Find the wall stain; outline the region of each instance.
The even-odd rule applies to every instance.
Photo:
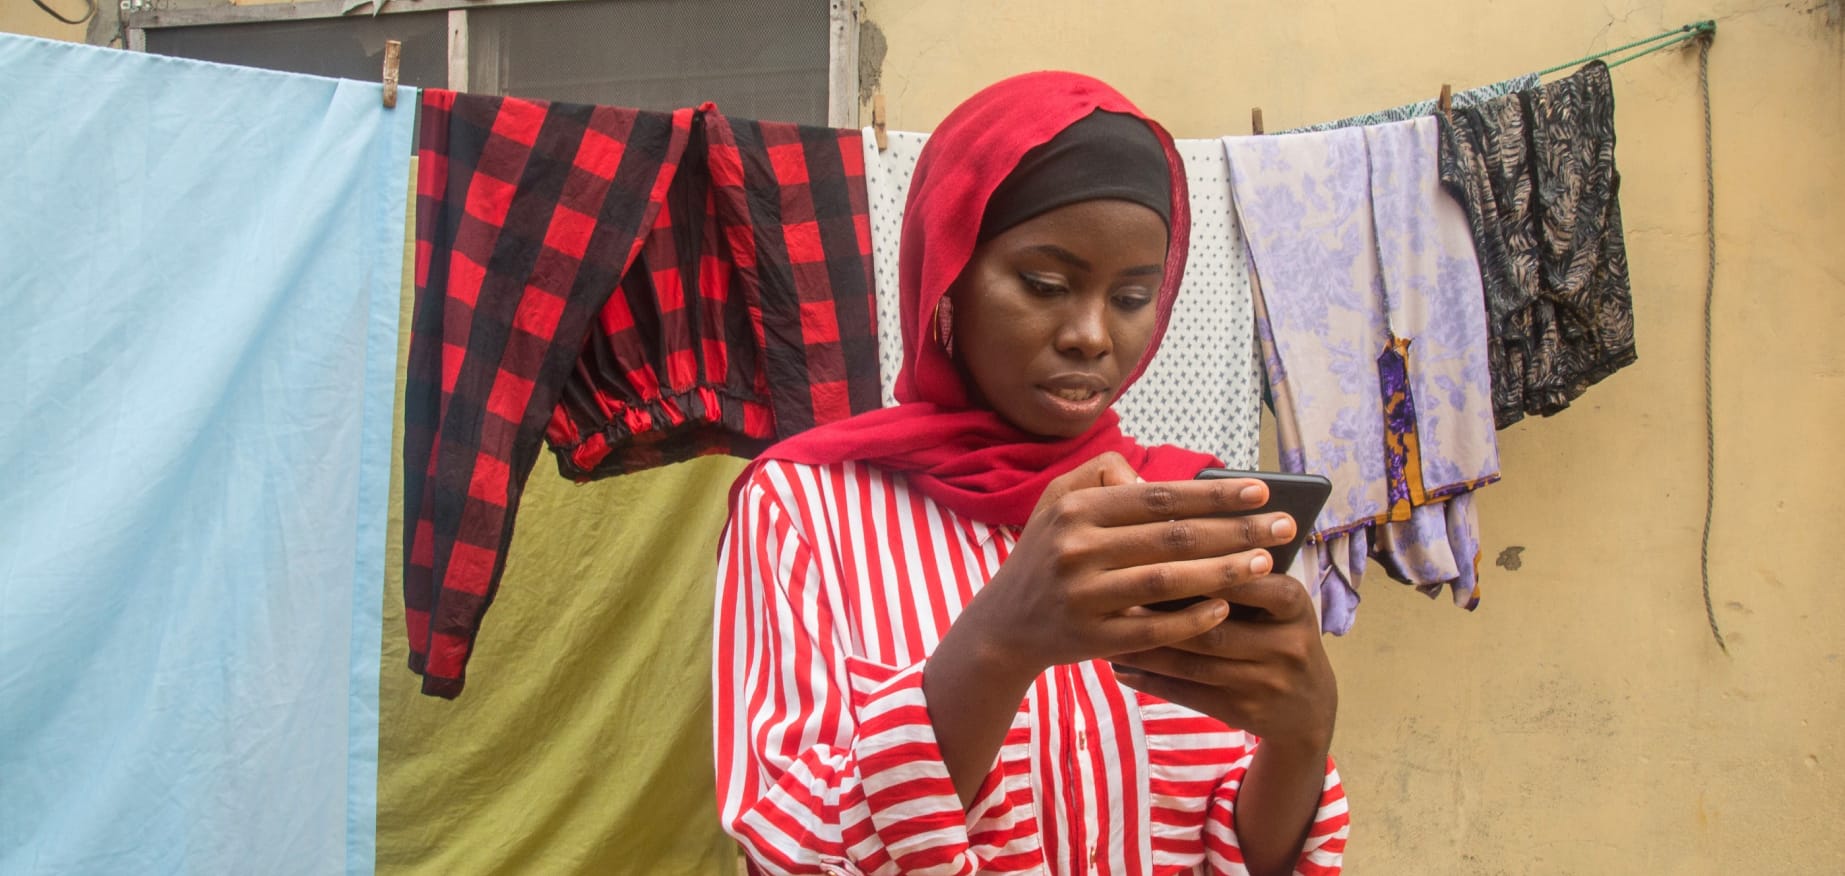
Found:
[[[881,83],[881,72],[888,48],[886,39],[881,29],[873,22],[867,19],[860,22],[858,55],[859,73],[859,104],[868,106]]]
[[[1524,546],[1514,546],[1508,547],[1501,551],[1494,564],[1510,571],[1518,571],[1522,566],[1522,553],[1525,549]]]

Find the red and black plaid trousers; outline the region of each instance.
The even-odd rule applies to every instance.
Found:
[[[709,105],[670,114],[462,94],[424,90],[417,209],[417,289],[405,396],[405,600],[411,668],[424,676],[424,693],[452,698],[461,692],[474,639],[499,583],[524,483],[548,438],[565,475],[584,481],[719,452],[749,456],[778,439],[879,406],[879,393],[867,210],[859,132],[725,118]]]

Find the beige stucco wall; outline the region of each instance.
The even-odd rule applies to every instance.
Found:
[[[65,25],[40,9],[29,0],[7,0],[0,3],[0,33],[20,34],[43,38],[82,42],[85,37],[85,25]],[[44,0],[66,18],[80,18],[87,9],[82,0]],[[97,0],[100,15],[113,15],[116,5],[109,0]]]
[[[1719,654],[1704,620],[1698,562],[1705,491],[1701,313],[1705,271],[1703,144],[1695,52],[1663,53],[1615,69],[1619,153],[1641,358],[1559,416],[1524,423],[1500,435],[1505,481],[1483,493],[1487,566],[1480,609],[1470,615],[1372,574],[1353,635],[1329,644],[1342,679],[1339,755],[1355,813],[1348,863],[1354,873],[1845,873],[1845,730],[1845,596],[1837,572],[1845,422],[1845,12],[1840,3],[1514,2],[1181,2],[1036,0],[998,3],[866,0],[866,17],[889,47],[878,70],[893,129],[926,130],[974,89],[1013,72],[1056,67],[1092,73],[1112,82],[1182,138],[1249,133],[1250,107],[1261,106],[1270,131],[1374,109],[1539,69],[1705,17],[1720,21],[1711,59],[1719,255],[1715,313],[1717,500],[1711,587],[1731,655]],[[1517,572],[1490,565],[1509,546],[1524,548]]]

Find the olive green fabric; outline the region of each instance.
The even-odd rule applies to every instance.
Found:
[[[377,871],[380,876],[526,874],[728,874],[736,872],[736,849],[718,826],[714,796],[710,706],[710,644],[716,544],[724,522],[727,488],[745,462],[718,456],[580,486],[560,478],[547,452],[529,480],[498,596],[486,616],[469,670],[467,690],[454,702],[423,696],[407,664],[402,599],[402,477],[393,472],[380,699]],[[411,297],[407,278],[399,362],[405,361]],[[398,446],[402,439],[402,371],[399,367]]]

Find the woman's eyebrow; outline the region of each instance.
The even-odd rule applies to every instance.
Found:
[[[1066,249],[1057,245],[1048,243],[1034,245],[1026,248],[1027,252],[1039,253],[1056,259],[1070,266],[1083,271],[1093,271],[1093,264]]]
[[[1164,270],[1163,266],[1158,264],[1148,264],[1127,269],[1121,272],[1121,276],[1129,277],[1156,276],[1162,274]]]

